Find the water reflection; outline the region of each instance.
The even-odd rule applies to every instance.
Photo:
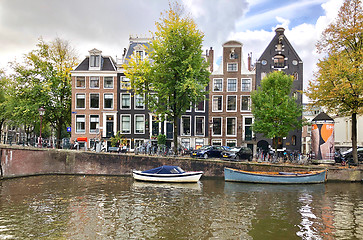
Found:
[[[41,176],[8,180],[0,182],[0,239],[161,239],[335,239],[363,239],[363,192],[361,184],[343,183],[304,185],[261,185],[226,182],[222,180],[203,180],[197,184],[158,184],[135,182],[128,177],[62,176]]]

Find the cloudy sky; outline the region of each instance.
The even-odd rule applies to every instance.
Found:
[[[124,48],[128,46],[129,35],[150,36],[155,30],[155,22],[159,20],[161,12],[168,9],[169,0],[22,0],[0,0],[0,69],[6,69],[11,61],[22,61],[22,55],[36,48],[39,37],[49,41],[57,37],[69,40],[81,59],[88,54],[88,50],[95,48],[102,50],[104,55],[121,56]],[[304,88],[312,77],[315,65],[319,57],[315,49],[315,44],[322,32],[331,21],[335,19],[343,0],[178,0],[185,6],[185,10],[189,12],[205,35],[204,42],[204,50],[212,46],[215,51],[215,64],[219,64],[222,47],[223,43],[229,40],[237,40],[243,43],[244,58],[248,58],[246,53],[253,52],[253,60],[257,60],[275,34],[274,30],[278,27],[285,27],[285,34],[301,58],[304,62]]]

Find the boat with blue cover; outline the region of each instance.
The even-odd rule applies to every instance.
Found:
[[[261,172],[245,171],[237,169],[224,168],[225,181],[243,182],[254,183],[262,183],[285,184],[301,184],[318,183],[322,183],[326,181],[327,175],[327,170],[310,171],[292,172]]]
[[[166,166],[163,166],[144,171],[141,171],[133,170],[133,177],[135,180],[153,182],[168,182],[185,183],[198,182],[201,177],[203,173],[203,171],[194,171],[186,172],[179,167],[177,166],[170,166],[164,165]]]

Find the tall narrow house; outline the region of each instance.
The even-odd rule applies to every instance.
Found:
[[[295,96],[298,104],[302,105],[302,96],[299,91],[303,91],[303,63],[302,61],[290,43],[284,33],[285,29],[283,28],[278,28],[275,30],[276,34],[256,63],[256,85],[259,86],[262,79],[269,73],[275,71],[283,71],[287,74],[294,76],[293,88],[291,94]],[[286,138],[278,138],[277,141],[279,150],[296,150],[301,151],[301,146],[302,130],[298,128],[297,130],[291,131]],[[264,138],[261,134],[257,134],[257,146],[264,149],[267,149],[269,145],[272,146],[272,139]]]
[[[109,56],[103,56],[101,51],[96,49],[91,49],[87,57],[71,72],[72,78],[72,118],[71,139],[80,141],[88,148],[93,144],[92,139],[108,139],[116,133],[117,127],[117,74],[115,61]]]
[[[251,93],[255,87],[255,73],[250,69],[250,56],[247,68],[243,60],[242,43],[235,41],[229,41],[223,44],[223,55],[222,62],[218,70],[212,72],[210,76],[209,113],[209,128],[210,134],[209,141],[209,145],[245,146],[254,149],[256,144],[254,140],[251,126],[253,122],[253,117],[251,111]],[[213,59],[213,50],[209,50],[209,57]]]

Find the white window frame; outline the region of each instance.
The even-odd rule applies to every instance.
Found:
[[[114,77],[112,76],[104,76],[103,79],[103,89],[114,89]],[[105,79],[107,78],[112,78],[112,82],[111,87],[105,87]]]
[[[80,114],[80,115],[76,115],[75,118],[75,133],[78,134],[85,134],[86,132],[86,115],[84,114]],[[80,122],[84,122],[84,126],[85,125],[83,130],[79,131],[77,127],[77,122],[78,124],[77,117],[79,116],[81,118],[83,116],[84,121],[80,121]]]
[[[252,90],[252,78],[241,78],[241,91],[244,92],[251,92]],[[249,89],[248,90],[244,90],[243,87],[243,80],[249,80]]]
[[[120,109],[126,110],[124,109],[131,109],[132,102],[131,98],[131,94],[129,93],[121,93],[120,96]],[[128,95],[129,97],[129,103],[130,103],[129,107],[123,107],[123,103],[122,105],[123,99],[123,95]]]
[[[203,110],[199,110],[198,108],[198,104],[195,105],[195,112],[205,112],[205,102],[207,101],[203,100]]]
[[[212,91],[215,92],[223,92],[223,78],[213,78],[213,84],[212,89],[213,87]],[[217,91],[219,90],[215,90],[215,86],[214,88],[215,84],[216,79],[217,80],[221,80],[221,90]]]
[[[227,72],[237,72],[238,70],[238,63],[227,63]],[[236,70],[229,70],[229,66],[232,65],[236,65]]]
[[[87,86],[87,80],[85,76],[75,76],[75,88],[78,89],[85,89]],[[83,78],[84,80],[84,87],[77,87],[77,79],[79,78]]]
[[[134,134],[145,134],[145,115],[143,114],[135,114],[134,117],[134,127],[135,125],[134,130]],[[143,131],[139,133],[137,133],[137,126],[136,121],[138,117],[142,117],[143,119],[143,124],[144,122],[143,127],[142,131],[143,129]]]
[[[223,146],[222,143],[222,139],[212,139],[212,145],[217,145],[213,143],[218,143],[221,144],[216,146]]]
[[[103,96],[103,109],[112,110],[114,109],[114,94],[112,93],[104,93]],[[105,101],[106,103],[105,98],[106,100],[105,96],[108,95],[112,95],[112,104],[111,108],[106,108],[105,106]]]
[[[245,138],[245,127],[248,126],[252,126],[252,125],[254,122],[254,120],[253,115],[242,115],[242,126],[243,132],[242,137],[243,141],[247,140]],[[251,125],[247,125],[245,123],[245,119],[248,118],[252,118],[252,122]],[[252,130],[252,140],[254,137],[254,133]]]
[[[212,112],[223,112],[223,95],[212,95],[212,100],[211,98],[212,102]],[[214,97],[221,97],[221,102],[222,100],[221,105],[221,110],[214,110]]]
[[[234,146],[237,146],[237,140],[235,139],[226,139],[226,146],[228,146],[228,143],[234,143]]]
[[[181,134],[179,135],[184,136],[191,136],[192,128],[191,130],[192,126],[191,117],[190,115],[182,115],[181,117],[180,132]],[[189,134],[184,134],[183,122],[183,118],[189,118],[189,127],[190,129]]]
[[[95,69],[100,68],[101,62],[101,56],[97,54],[93,55],[90,55],[89,62],[89,66],[90,68]],[[97,61],[92,61],[94,57],[95,59],[96,57],[98,58]],[[93,65],[93,63],[96,63],[96,65]]]
[[[240,102],[241,102],[241,106],[240,108],[241,112],[250,112],[251,110],[251,96],[249,95],[241,95]],[[242,106],[243,102],[243,97],[248,97],[249,99],[248,106],[248,110],[243,110],[242,108],[243,104]]]
[[[120,89],[129,89],[130,87],[130,79],[125,76],[120,76]],[[123,79],[128,79],[128,81],[123,81]]]
[[[145,94],[134,94],[134,109],[137,110],[144,110],[145,108]],[[136,108],[137,104],[136,99],[137,101],[137,96],[142,96],[142,99],[143,103],[142,108]]]
[[[238,101],[237,96],[238,95],[227,95],[226,98],[226,112],[237,112],[238,107],[236,106],[238,106],[237,101]],[[230,97],[234,97],[235,99],[235,109],[233,110],[228,110],[228,98]]]
[[[96,110],[100,109],[100,94],[98,93],[89,93],[89,109]],[[91,95],[98,95],[98,108],[95,108],[91,107]]]
[[[226,136],[231,137],[236,137],[237,135],[237,117],[226,117],[226,122],[225,126]],[[228,119],[235,119],[235,128],[234,130],[235,134],[228,134]]]
[[[100,89],[100,77],[98,76],[90,76],[89,79],[89,88],[92,89]],[[98,87],[92,87],[91,82],[91,78],[97,78],[98,80]]]
[[[121,133],[126,134],[131,134],[132,132],[132,123],[131,125],[132,121],[132,118],[130,114],[121,114],[120,117],[120,129]],[[124,131],[123,126],[123,121],[122,121],[124,116],[129,117],[129,130],[128,132]]]
[[[205,136],[205,125],[206,127],[205,120],[205,116],[195,116],[194,127],[194,136]],[[197,118],[202,118],[203,120],[202,130],[202,134],[197,134]]]
[[[221,117],[212,117],[212,124],[213,122],[214,123],[214,119],[220,119],[221,121],[220,130],[220,134],[215,134],[214,131],[214,124],[213,124],[212,129],[212,136],[215,137],[213,136],[217,136],[219,137],[223,135],[223,118]]]
[[[236,78],[227,78],[227,92],[237,92],[238,86],[238,79]],[[229,90],[229,81],[231,80],[235,80],[236,84],[235,86],[235,90]]]
[[[82,109],[82,110],[86,109],[86,94],[84,93],[76,93],[75,105],[75,109]],[[81,96],[82,95],[84,96],[83,100],[84,98],[84,107],[82,108],[77,107],[78,104],[77,103],[79,99],[83,99],[82,98],[78,98],[78,96]]]
[[[92,134],[97,134],[99,133],[100,119],[100,118],[99,114],[90,114],[89,117],[89,133]],[[91,128],[92,117],[93,115],[96,116],[98,116],[98,127],[96,127],[95,131],[92,131]]]

